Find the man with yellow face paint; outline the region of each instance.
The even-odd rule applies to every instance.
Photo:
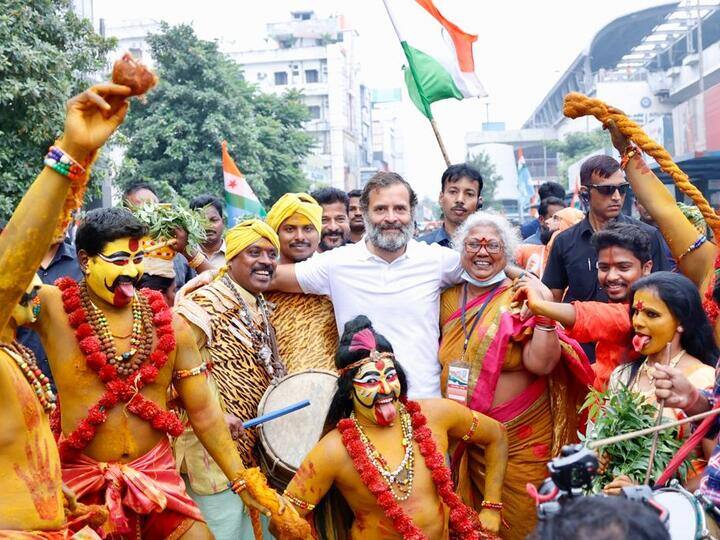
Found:
[[[225,241],[227,264],[215,281],[178,300],[176,312],[190,324],[194,340],[206,365],[211,366],[206,384],[222,404],[236,445],[245,466],[257,466],[255,447],[257,436],[255,430],[243,432],[242,423],[256,416],[259,403],[269,385],[283,377],[287,372],[278,354],[268,306],[263,297],[273,277],[280,245],[273,229],[261,220],[247,220],[228,230]],[[175,441],[175,455],[189,487],[189,492],[201,508],[215,537],[221,539],[252,538],[252,526],[242,504],[228,489],[218,461],[208,454],[191,431],[187,431]]]
[[[182,537],[211,537],[201,514],[187,494],[172,457],[168,436],[182,434],[183,424],[167,407],[167,394],[171,381],[199,439],[219,464],[227,480],[237,480],[244,475],[244,464],[235,448],[221,410],[201,375],[205,371],[187,323],[173,314],[157,291],[135,291],[143,269],[142,240],[148,230],[128,210],[117,208],[89,211],[77,231],[76,248],[85,279],[79,283],[69,278],[61,278],[55,287],[42,286],[40,297],[44,308],[35,324],[46,348],[62,405],[60,450],[64,482],[76,491],[81,502],[93,503],[108,500],[111,518],[104,532],[121,536],[140,533],[147,538]],[[246,490],[239,495],[252,507],[259,506]],[[108,481],[106,470],[112,470],[112,482]]]
[[[500,499],[507,460],[507,438],[503,427],[499,422],[446,399],[431,399],[414,402],[407,400],[407,383],[404,371],[395,359],[391,344],[374,330],[366,316],[358,316],[346,324],[336,358],[339,373],[338,386],[326,418],[325,435],[307,456],[285,492],[286,497],[302,515],[310,514],[334,485],[353,511],[354,521],[344,525],[351,538],[375,539],[426,538],[445,540],[449,538],[477,539],[495,537],[501,525],[502,503]],[[487,465],[480,515],[464,505],[456,493],[445,458],[449,443],[454,439],[466,444],[484,446]]]
[[[274,306],[272,322],[277,334],[278,351],[290,373],[311,369],[325,369],[334,371],[334,354],[337,347],[338,338],[332,303],[327,297],[297,293],[270,292],[266,297]],[[280,264],[289,264],[303,261],[313,256],[319,246],[323,209],[311,196],[304,193],[289,193],[282,196],[273,206],[266,217],[266,221],[278,234],[280,249]]]

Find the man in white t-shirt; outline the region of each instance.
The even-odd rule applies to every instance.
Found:
[[[437,358],[439,335],[439,301],[441,290],[459,282],[462,271],[459,254],[455,251],[435,244],[426,244],[412,239],[414,210],[418,199],[408,182],[396,173],[381,171],[371,178],[361,194],[361,204],[366,225],[366,234],[360,242],[320,253],[301,263],[278,266],[273,287],[286,292],[299,292],[329,296],[332,301],[339,333],[346,322],[361,314],[369,318],[377,331],[385,336],[393,345],[397,359],[401,362],[407,374],[410,398],[440,397],[440,366]]]

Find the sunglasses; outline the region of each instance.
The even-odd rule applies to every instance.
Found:
[[[627,192],[630,186],[629,182],[619,184],[615,185],[602,185],[590,184],[589,187],[598,191],[601,195],[606,196],[610,196],[614,194],[616,190],[619,192],[620,196],[624,196]]]
[[[464,245],[465,251],[470,255],[476,254],[484,247],[488,254],[497,254],[501,252],[504,246],[500,242],[493,240],[488,241],[488,240],[483,239],[479,241],[474,241],[465,242]]]
[[[35,287],[29,292],[24,293],[19,302],[22,307],[27,307],[31,302],[35,300],[39,292],[40,288],[39,287]]]

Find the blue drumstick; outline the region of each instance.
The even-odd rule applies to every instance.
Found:
[[[254,418],[243,423],[243,428],[247,429],[288,414],[311,405],[309,400],[304,400],[270,413]]]

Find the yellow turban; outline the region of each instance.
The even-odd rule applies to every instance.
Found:
[[[244,221],[233,227],[226,233],[226,259],[228,262],[246,248],[262,238],[268,239],[278,252],[280,248],[278,236],[275,231],[267,224],[258,218]]]
[[[266,217],[266,222],[277,232],[284,220],[296,213],[306,216],[319,233],[322,227],[322,208],[313,197],[304,193],[286,193],[273,205]]]

